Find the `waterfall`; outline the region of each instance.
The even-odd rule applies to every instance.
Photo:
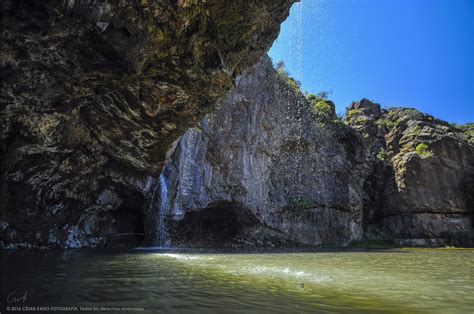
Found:
[[[168,180],[164,174],[162,173],[159,178],[160,199],[159,201],[158,216],[157,229],[158,227],[157,245],[164,248],[169,247],[171,243],[165,220],[169,205],[168,194]]]

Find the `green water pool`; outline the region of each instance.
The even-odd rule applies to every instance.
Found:
[[[474,313],[474,250],[408,249],[387,251],[339,252],[232,253],[216,252],[180,252],[153,250],[107,251],[68,251],[2,252],[2,310],[7,306],[6,299],[13,290],[19,295],[28,290],[28,297],[24,304],[35,306],[115,307],[134,308],[134,312],[165,313],[325,313],[329,312],[448,313]]]

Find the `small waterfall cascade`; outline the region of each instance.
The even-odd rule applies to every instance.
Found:
[[[159,202],[157,220],[158,218],[157,225],[157,246],[161,247],[166,248],[170,247],[171,243],[169,235],[166,224],[166,215],[168,212],[169,207],[168,188],[168,180],[164,173],[161,173],[158,186],[159,190]]]

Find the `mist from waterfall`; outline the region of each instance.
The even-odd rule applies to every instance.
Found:
[[[289,89],[285,91],[287,93],[286,100],[287,98],[286,109],[287,113],[285,118],[288,123],[293,125],[293,135],[294,144],[296,144],[295,151],[292,156],[293,166],[289,170],[292,174],[294,179],[292,184],[288,188],[288,193],[287,198],[289,207],[293,201],[311,199],[313,198],[306,194],[303,187],[307,184],[303,169],[304,165],[303,157],[302,153],[297,151],[303,150],[305,143],[305,131],[307,127],[303,118],[307,113],[306,103],[302,102],[299,97],[291,97],[293,91]],[[288,73],[298,82],[303,81],[303,31],[302,27],[303,19],[303,2],[294,3],[294,10],[295,18],[290,20],[288,35],[288,46],[285,51],[287,59],[292,63],[293,73]],[[275,90],[280,88],[277,83]]]

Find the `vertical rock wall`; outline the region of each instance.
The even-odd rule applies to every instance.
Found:
[[[364,180],[359,177],[367,174],[365,169],[353,169],[355,154],[351,149],[358,149],[351,141],[357,139],[347,127],[333,123],[320,123],[305,97],[299,92],[294,90],[279,78],[269,59],[265,57],[252,71],[238,79],[236,86],[224,101],[220,103],[218,111],[208,116],[195,128],[188,130],[181,139],[164,172],[171,181],[172,200],[169,213],[172,219],[179,220],[194,211],[201,211],[223,202],[230,204],[240,213],[251,212],[261,224],[279,233],[281,238],[305,245],[335,244],[346,244],[362,237],[362,212],[363,202],[361,192]],[[252,229],[244,237],[247,241],[257,243],[260,239],[259,233]]]

